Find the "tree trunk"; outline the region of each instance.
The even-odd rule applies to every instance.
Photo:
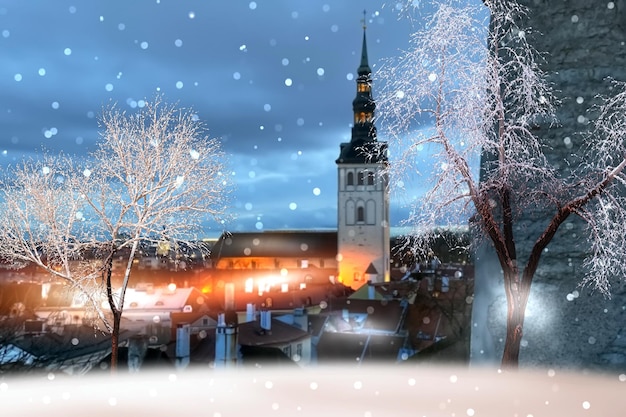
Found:
[[[526,306],[530,290],[530,286],[520,284],[518,275],[516,273],[514,277],[505,277],[505,288],[507,296],[507,320],[505,344],[501,364],[502,368],[507,369],[517,369],[519,365],[519,359],[520,347],[523,335],[523,330]]]
[[[122,316],[120,311],[113,311],[113,329],[111,335],[111,369],[111,374],[114,375],[117,373],[118,365],[119,340],[120,330],[121,316]]]
[[[103,278],[106,284],[107,297],[113,318],[113,327],[111,333],[111,361],[110,365],[111,369],[111,374],[115,375],[117,371],[118,360],[119,342],[120,327],[122,315],[122,305],[118,306],[114,297],[112,281],[112,274],[113,258],[115,251],[115,247],[114,242],[111,242],[108,256],[105,262],[105,266],[103,270]]]
[[[513,369],[517,368],[519,364],[519,358],[520,346],[523,334],[524,309],[515,302],[509,302],[507,308],[507,320],[505,344],[502,359],[502,368]]]

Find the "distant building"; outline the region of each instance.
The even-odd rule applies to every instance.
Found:
[[[122,330],[128,330],[146,337],[150,346],[156,346],[168,343],[171,339],[177,322],[182,321],[193,323],[195,331],[202,326],[203,318],[207,322],[206,327],[214,326],[214,321],[210,324],[207,317],[203,317],[209,310],[207,296],[194,288],[177,288],[174,284],[167,287],[155,287],[151,284],[139,284],[133,288],[128,288],[125,294],[123,316],[121,324]],[[66,285],[51,285],[46,305],[35,308],[34,312],[43,323],[46,330],[54,331],[69,325],[78,326],[91,326],[96,318],[93,309],[80,292]],[[108,316],[108,304],[103,300],[105,312]],[[181,318],[180,314],[188,314],[187,318]]]
[[[224,233],[215,244],[211,253],[213,283],[217,291],[227,283],[233,283],[236,294],[251,294],[260,295],[305,289],[307,285],[333,283],[337,274],[337,233],[333,231],[266,231],[262,232],[242,232]]]
[[[124,301],[124,311],[123,316],[125,320],[121,326],[125,329],[135,331],[147,338],[149,346],[157,346],[166,344],[173,338],[177,323],[183,321],[193,324],[195,333],[203,327],[207,329],[215,326],[215,321],[210,319],[207,314],[209,310],[207,297],[195,288],[178,288],[174,285],[155,288],[149,285],[140,285],[126,290]],[[183,315],[187,315],[186,321]]]
[[[217,284],[222,280],[236,283],[236,291],[261,294],[277,288],[287,291],[314,283],[340,282],[355,289],[370,281],[385,282],[390,280],[390,233],[388,179],[385,172],[388,163],[386,142],[377,142],[374,120],[375,103],[372,96],[371,70],[369,66],[365,30],[364,26],[361,58],[356,83],[356,96],[353,102],[354,117],[351,141],[340,145],[340,154],[336,161],[338,168],[338,222],[336,231],[272,231],[243,233],[237,232],[223,234],[212,248],[211,259]]]

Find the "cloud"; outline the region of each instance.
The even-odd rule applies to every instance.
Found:
[[[349,141],[356,84],[353,78],[359,63],[362,34],[361,10],[350,3],[312,0],[259,0],[255,2],[213,2],[150,0],[83,2],[32,0],[27,3],[11,0],[0,7],[0,50],[4,59],[0,72],[0,144],[0,164],[5,165],[37,154],[42,148],[81,156],[93,149],[99,135],[98,117],[113,103],[132,113],[139,101],[163,93],[165,100],[194,110],[207,128],[209,136],[222,139],[236,183],[233,212],[240,220],[231,227],[248,229],[256,226],[256,218],[263,218],[263,229],[336,227],[336,163],[340,143]],[[371,67],[377,68],[381,59],[407,46],[413,23],[398,18],[397,11],[383,1],[368,1],[368,44]],[[314,187],[322,191],[320,195],[313,195]]]

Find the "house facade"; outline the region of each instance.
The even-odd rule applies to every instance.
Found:
[[[240,232],[224,233],[215,244],[211,253],[212,271],[212,281],[216,291],[222,290],[226,283],[232,283],[236,294],[268,294],[274,292],[286,292],[303,289],[312,284],[325,284],[334,281],[337,274],[337,233],[333,231],[286,231]]]

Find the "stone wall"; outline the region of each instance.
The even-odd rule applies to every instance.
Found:
[[[571,156],[582,144],[584,131],[589,128],[589,122],[594,116],[592,108],[598,101],[595,96],[611,94],[607,76],[626,81],[626,0],[609,1],[569,0],[521,0],[529,9],[530,39],[537,49],[546,53],[544,66],[561,102],[558,113],[559,126],[541,126],[538,133],[549,149],[548,159],[565,174],[575,160]],[[626,370],[626,286],[614,283],[611,299],[578,287],[583,275],[581,265],[588,248],[582,229],[583,223],[573,218],[563,226],[543,255],[531,292],[520,359],[520,366],[570,367],[609,370]],[[476,256],[476,295],[474,303],[472,338],[472,363],[498,363],[502,352],[504,338],[506,301],[502,286],[501,271],[490,248],[482,248]],[[536,213],[529,213],[516,224],[516,239],[519,249],[519,261],[525,261],[528,251],[549,219]]]

